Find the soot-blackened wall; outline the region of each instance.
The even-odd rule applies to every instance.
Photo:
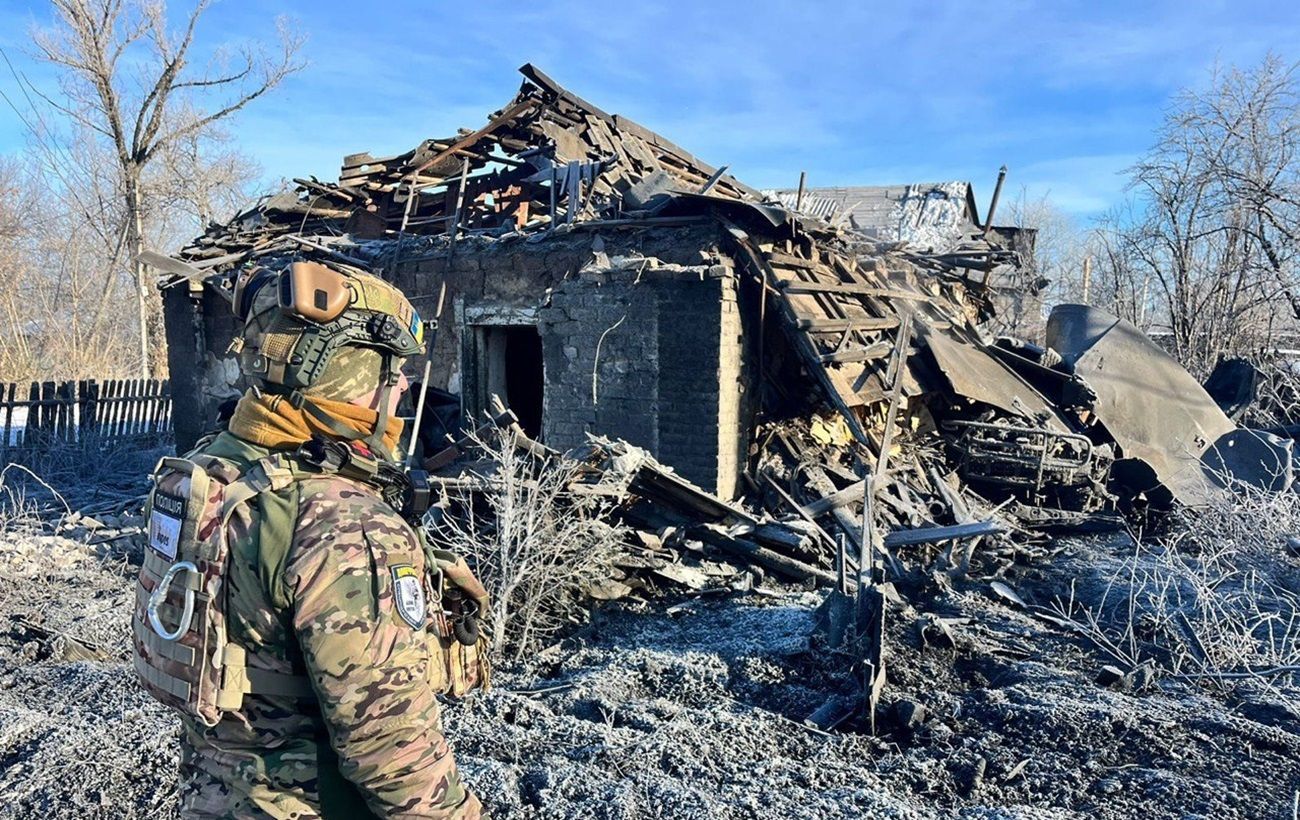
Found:
[[[737,283],[729,261],[718,250],[716,225],[710,223],[599,236],[586,230],[534,241],[470,239],[459,242],[453,252],[434,244],[423,252],[406,251],[394,267],[390,244],[374,243],[353,252],[368,258],[407,294],[426,318],[435,312],[441,286],[446,285],[443,313],[431,354],[431,385],[462,395],[466,413],[484,411],[489,391],[502,384],[501,375],[484,369],[520,359],[498,355],[502,327],[535,326],[542,346],[542,439],[557,450],[582,445],[589,433],[621,438],[644,448],[689,480],[729,497],[736,491],[748,435],[745,394],[750,375],[737,305]],[[176,396],[177,445],[185,447],[212,425],[217,404],[243,391],[237,365],[226,349],[238,329],[224,300],[208,292],[200,299],[175,287],[168,294],[167,326]],[[408,362],[408,375],[417,376],[424,362]]]
[[[582,444],[588,431],[623,439],[644,448],[687,479],[730,498],[735,492],[738,475],[738,453],[742,452],[740,406],[742,350],[735,281],[731,268],[719,264],[686,271],[622,269],[587,272],[558,286],[539,315],[545,365],[545,409],[543,427],[547,443],[562,448]]]

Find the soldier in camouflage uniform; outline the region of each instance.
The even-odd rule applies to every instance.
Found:
[[[462,782],[440,722],[436,692],[445,688],[437,641],[429,638],[441,615],[430,578],[430,556],[415,531],[370,483],[334,473],[298,479],[276,492],[264,492],[230,517],[226,615],[229,641],[246,650],[248,669],[270,678],[303,676],[310,684],[309,696],[250,694],[212,727],[187,716],[182,744],[181,781],[183,816],[209,818],[477,818],[481,804]],[[331,439],[368,438],[358,450],[393,459],[401,424],[392,411],[407,383],[383,348],[348,343],[334,351],[322,372],[295,402],[282,391],[254,388],[242,397],[226,431],[200,446],[198,454],[217,458],[239,473],[274,451],[289,453],[313,437]],[[253,376],[265,371],[270,345],[258,341],[286,328],[268,287],[248,305],[241,361]],[[466,586],[485,611],[486,595],[472,577]]]

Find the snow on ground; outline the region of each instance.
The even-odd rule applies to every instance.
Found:
[[[8,446],[15,446],[20,443],[24,434],[29,410],[27,407],[14,407],[9,410],[8,417],[4,421],[8,426],[8,437],[5,443]]]
[[[955,627],[956,647],[925,646],[917,631],[918,609],[896,605],[890,614],[890,681],[884,700],[921,703],[927,717],[913,729],[889,728],[876,737],[856,732],[824,734],[800,725],[803,718],[835,691],[850,691],[840,658],[809,643],[820,593],[686,601],[606,609],[578,632],[518,666],[498,671],[493,692],[447,708],[445,720],[466,776],[497,818],[785,817],[1158,818],[1289,817],[1300,776],[1300,708],[1292,692],[1247,689],[1229,698],[1165,680],[1136,695],[1105,690],[1092,681],[1103,661],[1059,630],[995,600],[975,582],[929,596],[923,610],[968,621]],[[91,547],[64,538],[9,532],[0,537],[0,817],[174,817],[177,721],[137,690],[130,672],[127,629],[135,566],[125,545]],[[1110,547],[1103,541],[1073,545],[1059,560],[1079,573]],[[104,659],[87,661],[67,640],[36,635],[30,623],[80,641]],[[1034,593],[1027,575],[1020,592]]]

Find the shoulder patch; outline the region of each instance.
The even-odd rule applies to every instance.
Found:
[[[415,628],[423,628],[426,619],[427,609],[423,583],[420,574],[411,564],[394,565],[391,569],[394,587],[394,599],[398,613],[408,624]]]

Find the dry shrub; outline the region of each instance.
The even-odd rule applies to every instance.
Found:
[[[1244,425],[1265,428],[1278,427],[1300,423],[1300,367],[1294,359],[1285,355],[1266,355],[1255,357],[1252,362],[1258,371],[1259,377],[1255,399],[1247,409],[1241,421]]]
[[[0,535],[29,535],[44,532],[47,523],[42,513],[54,506],[60,512],[66,512],[68,507],[61,494],[35,472],[22,464],[10,463],[0,469]]]
[[[1223,686],[1247,679],[1264,679],[1290,688],[1300,681],[1300,565],[1295,556],[1300,544],[1300,496],[1293,492],[1271,493],[1239,486],[1232,494],[1206,507],[1176,511],[1166,535],[1153,543],[1134,539],[1132,552],[1113,566],[1099,602],[1087,607],[1074,599],[1057,603],[1058,614],[1071,618],[1094,643],[1118,662],[1134,666],[1147,660],[1170,674]]]
[[[442,516],[428,526],[433,544],[464,554],[491,595],[490,630],[496,652],[513,660],[541,646],[564,627],[582,621],[588,610],[590,584],[611,577],[613,559],[624,539],[625,529],[610,522],[614,504],[611,498],[572,490],[582,466],[565,456],[535,457],[516,447],[516,433],[505,431],[493,437],[475,440],[485,460],[471,474],[479,486],[452,492]]]

